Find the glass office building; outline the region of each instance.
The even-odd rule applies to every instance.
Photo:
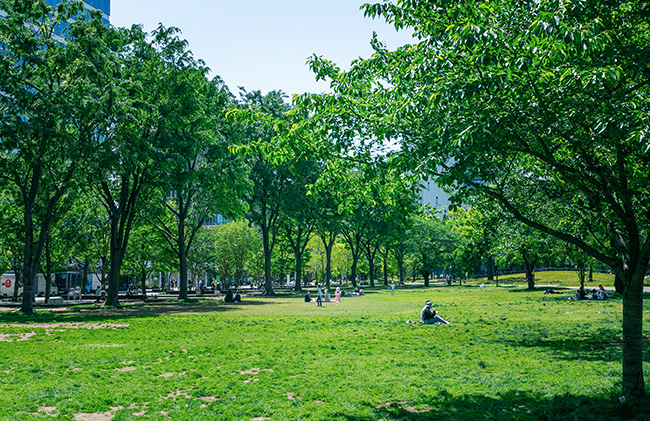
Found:
[[[110,22],[110,0],[88,0],[82,2],[86,10],[98,10],[102,12],[102,20],[107,26]],[[56,7],[57,4],[68,1],[70,0],[46,0],[46,2],[49,6]],[[59,36],[62,33],[64,28],[60,27],[55,29],[55,30]],[[0,18],[6,16],[6,13],[0,9]]]
[[[110,0],[88,0],[82,2],[86,10],[98,10],[102,12],[102,20],[104,24],[108,25],[110,22]],[[58,4],[69,0],[46,0],[48,5],[54,7]],[[60,35],[64,28],[56,28],[56,32]]]

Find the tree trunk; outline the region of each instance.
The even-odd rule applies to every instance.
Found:
[[[524,261],[525,265],[526,273],[526,278],[529,290],[535,289],[535,279],[534,274],[535,260],[531,259],[526,250],[524,248],[522,251],[522,257]]]
[[[626,274],[629,280],[625,286],[625,290],[623,294],[623,363],[622,392],[623,396],[635,400],[645,398],[645,390],[643,370],[643,349],[642,344],[643,334],[642,330],[643,324],[643,286],[644,276],[647,269],[647,264],[643,267],[637,267],[633,273]]]
[[[179,260],[179,293],[178,300],[188,300],[188,280],[187,257],[187,251],[185,245],[185,225],[181,217],[180,219],[179,217],[177,243],[177,249]]]
[[[332,249],[336,239],[336,235],[331,233],[327,236],[321,235],[320,237],[323,243],[325,249],[326,255],[326,265],[325,269],[326,285],[328,289],[330,288],[331,276]]]
[[[421,273],[423,274],[424,284],[425,287],[429,287],[430,285],[430,280],[429,282],[430,275],[428,272],[424,271]]]
[[[119,222],[119,218],[116,211],[111,218],[110,258],[110,265],[108,277],[108,282],[109,284],[105,306],[120,308],[122,307],[119,301],[119,286],[121,267],[122,262],[120,250],[121,248],[118,234]]]
[[[388,286],[388,266],[387,262],[388,258],[388,250],[386,250],[386,252],[383,257],[383,282],[384,286]]]
[[[405,273],[404,260],[404,256],[400,253],[395,253],[396,260],[397,260],[399,276],[399,281],[402,286],[405,282]]]
[[[355,256],[353,252],[353,261],[351,267],[350,274],[350,278],[352,283],[352,287],[357,289],[357,282],[356,278],[357,276],[356,272],[357,266],[358,256]]]
[[[46,280],[45,291],[45,298],[44,300],[46,304],[49,303],[49,299],[51,294],[51,282],[53,267],[51,255],[50,240],[48,237],[45,248],[46,271],[45,276]]]
[[[535,288],[535,280],[534,269],[532,266],[526,265],[526,277],[528,288],[529,289],[531,290]]]
[[[300,286],[302,282],[302,253],[297,252],[295,256],[296,261],[296,265],[295,284],[296,290],[300,290]]]
[[[487,281],[491,281],[494,280],[494,259],[492,255],[488,255],[487,258],[487,264],[486,262],[487,270]]]
[[[143,267],[141,270],[141,284],[143,300],[146,300],[147,296],[146,295],[146,268]]]
[[[27,210],[29,204],[25,204],[25,214],[24,218],[25,230],[25,238],[23,264],[22,275],[23,292],[22,299],[21,311],[25,314],[29,315],[33,314],[34,289],[33,288],[35,272],[33,262],[35,258],[33,254],[34,249],[33,238],[34,233],[31,209]],[[17,288],[19,278],[15,276],[16,288]]]
[[[270,245],[270,233],[268,227],[261,227],[262,234],[264,257],[264,276],[265,282],[264,295],[275,295],[275,292],[273,290],[273,284],[271,274],[271,267],[272,249]]]

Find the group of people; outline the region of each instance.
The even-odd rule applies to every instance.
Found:
[[[581,286],[576,292],[575,296],[569,298],[569,299],[580,300],[606,300],[609,296],[603,286],[600,283],[598,289],[594,289],[590,292],[586,292],[584,286]]]
[[[332,302],[331,296],[328,289],[323,291],[319,283],[317,286],[317,296],[315,300],[318,307],[322,307],[322,302]],[[337,303],[341,302],[341,291],[340,287],[336,287],[335,294],[333,302],[337,302]],[[312,299],[310,295],[309,291],[306,291],[304,298],[304,302],[312,302]]]
[[[234,296],[233,295],[232,290],[228,289],[224,298],[224,302],[229,303],[238,303],[242,301],[242,299],[240,294],[237,290]]]

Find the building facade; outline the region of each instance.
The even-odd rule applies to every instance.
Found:
[[[423,205],[428,204],[433,209],[447,213],[450,203],[450,195],[437,185],[436,181],[431,178],[424,182],[421,186],[420,194],[421,198],[421,202]]]
[[[110,23],[110,0],[88,0],[86,1],[82,1],[85,9],[89,11],[92,10],[98,10],[102,12],[102,22],[107,25]],[[49,6],[54,7],[60,3],[65,2],[70,0],[46,0],[46,2]],[[61,35],[65,27],[57,27],[55,30],[57,35]],[[0,18],[6,16],[6,13],[0,9]]]

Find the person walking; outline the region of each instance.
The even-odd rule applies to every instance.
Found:
[[[317,307],[322,307],[322,291],[321,286],[322,285],[318,284],[317,295]]]
[[[391,284],[390,288],[391,290],[391,295],[394,296],[395,286],[395,284],[394,280]]]

